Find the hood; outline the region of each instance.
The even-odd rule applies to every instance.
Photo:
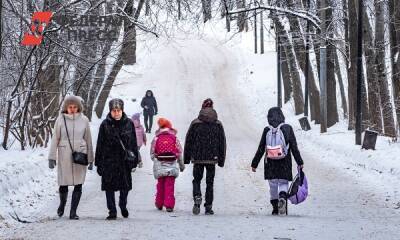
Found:
[[[268,114],[267,116],[269,125],[275,128],[280,124],[285,122],[285,118],[283,113],[281,109],[278,107],[274,107],[270,109],[269,108]]]
[[[147,90],[145,96],[145,97],[149,97],[148,95],[149,92],[151,95],[150,97],[155,97],[154,96],[154,95],[152,91],[151,90]]]
[[[218,116],[216,111],[212,108],[208,107],[207,108],[203,108],[200,112],[198,118],[200,121],[207,122],[216,122],[218,120]]]
[[[67,109],[69,105],[73,104],[78,106],[78,111],[79,113],[83,112],[83,99],[81,97],[72,95],[69,95],[64,98],[61,109],[61,113],[67,113]]]
[[[141,128],[141,124],[139,119],[131,119],[136,129],[137,128]]]
[[[140,124],[140,113],[136,113],[132,115],[131,120],[134,121],[138,121]]]

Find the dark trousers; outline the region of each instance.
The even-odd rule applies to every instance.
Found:
[[[59,193],[68,193],[68,186],[60,186],[59,189]],[[82,184],[78,184],[80,185],[75,185],[74,188],[74,192],[82,192]]]
[[[212,206],[213,198],[213,186],[215,174],[215,164],[194,164],[193,169],[193,198],[200,197],[202,196],[201,189],[201,181],[203,177],[204,169],[206,169],[206,189],[205,202],[204,206]]]
[[[144,111],[144,120],[146,131],[148,131],[152,129],[153,121],[153,116],[155,115],[148,113],[150,112]]]
[[[115,192],[113,191],[106,191],[107,207],[110,213],[115,213],[117,212],[116,208],[115,199]],[[125,191],[120,191],[119,202],[119,207],[122,209],[126,209],[127,204],[128,190],[123,190]]]

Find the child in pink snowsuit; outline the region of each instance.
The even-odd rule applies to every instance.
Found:
[[[140,169],[143,165],[142,158],[140,152],[140,148],[144,145],[146,145],[147,141],[146,135],[144,132],[144,128],[141,123],[140,120],[140,113],[136,113],[132,115],[131,119],[134,124],[135,128],[138,150],[139,156],[138,154],[139,163],[138,165]]]
[[[156,133],[151,145],[151,158],[154,164],[153,169],[154,177],[158,180],[157,185],[157,190],[155,202],[156,209],[162,210],[164,206],[168,212],[172,212],[174,208],[175,204],[174,190],[175,178],[177,178],[179,174],[179,170],[182,172],[185,168],[182,156],[182,147],[176,135],[177,131],[172,128],[172,124],[165,118],[160,118],[158,121],[159,128]]]

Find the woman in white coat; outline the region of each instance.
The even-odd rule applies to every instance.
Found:
[[[83,108],[81,97],[73,96],[66,96],[63,102],[60,114],[56,120],[48,158],[49,160],[49,168],[53,169],[57,164],[58,168],[58,180],[60,200],[60,204],[57,213],[59,217],[63,216],[68,194],[68,186],[74,186],[71,202],[70,219],[78,220],[79,218],[76,212],[82,193],[82,185],[85,181],[87,169],[92,170],[94,158],[93,153],[92,140],[88,118],[82,114]],[[87,154],[89,166],[73,163],[72,152],[79,152]]]

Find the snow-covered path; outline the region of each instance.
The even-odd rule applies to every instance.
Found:
[[[197,116],[202,100],[208,96],[214,99],[216,109],[225,128],[228,144],[227,162],[223,169],[217,168],[215,187],[214,216],[206,216],[202,213],[199,217],[191,214],[192,200],[192,169],[189,165],[177,180],[176,187],[176,207],[173,213],[160,212],[154,208],[153,200],[155,181],[152,175],[152,165],[148,155],[148,147],[141,150],[145,160],[144,167],[133,174],[134,188],[129,194],[128,208],[131,214],[129,219],[120,219],[110,222],[104,220],[107,213],[104,193],[100,191],[100,178],[93,172],[89,174],[78,211],[80,221],[71,221],[66,218],[45,220],[39,223],[28,224],[9,233],[9,237],[25,239],[219,239],[400,239],[399,230],[400,216],[392,209],[384,207],[383,197],[377,195],[374,189],[340,169],[324,165],[313,153],[301,151],[305,162],[305,169],[310,181],[310,197],[304,204],[297,206],[289,206],[289,216],[275,217],[271,216],[266,183],[263,179],[263,169],[261,163],[256,174],[251,172],[249,166],[261,136],[263,123],[257,123],[248,112],[245,97],[235,84],[240,70],[239,60],[236,54],[225,46],[203,40],[170,42],[159,47],[149,55],[143,75],[135,75],[127,68],[118,81],[121,85],[113,89],[112,96],[121,96],[127,103],[126,112],[131,115],[138,105],[129,101],[133,98],[138,98],[148,89],[154,90],[159,104],[159,115],[170,119],[178,130],[181,142],[192,119]],[[45,215],[55,216],[58,199],[48,204]],[[271,107],[274,103],[266,103],[264,107]],[[96,122],[93,127],[94,133],[97,127]],[[70,212],[67,206],[66,213]]]

